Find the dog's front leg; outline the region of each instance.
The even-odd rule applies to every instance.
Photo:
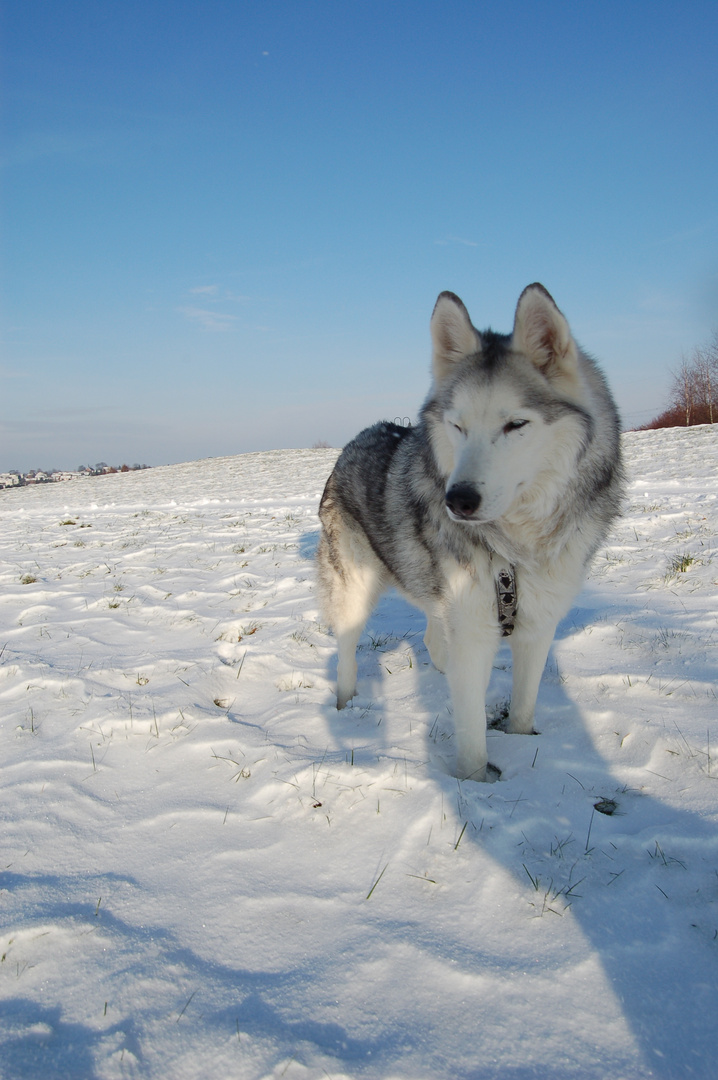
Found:
[[[532,632],[516,630],[510,640],[513,659],[513,685],[509,717],[507,729],[510,733],[531,734],[533,730],[534,715],[539,686],[549,650],[555,634],[555,625],[548,628],[532,628]]]
[[[448,644],[446,672],[450,687],[453,710],[456,746],[456,774],[459,779],[485,780],[487,763],[485,699],[494,658],[499,642],[498,630],[489,617],[477,612],[472,604],[466,602],[458,605],[451,611],[447,629]]]
[[[448,665],[448,660],[446,638],[446,631],[442,614],[430,610],[427,614],[427,627],[423,639],[433,664],[440,672],[445,673]]]

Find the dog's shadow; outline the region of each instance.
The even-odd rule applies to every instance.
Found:
[[[536,714],[537,737],[507,735],[500,727],[510,694],[511,662],[509,647],[502,647],[497,656],[487,697],[487,715],[497,723],[488,732],[489,760],[501,770],[501,782],[494,785],[458,783],[462,817],[469,821],[484,822],[490,793],[493,818],[490,858],[501,858],[516,850],[515,842],[500,843],[501,829],[510,828],[512,838],[523,836],[529,847],[510,856],[508,868],[522,883],[532,842],[570,837],[592,883],[577,894],[569,883],[564,890],[571,913],[603,967],[647,1067],[644,1075],[669,1080],[711,1076],[718,1056],[718,1026],[708,1020],[715,1008],[718,955],[709,927],[695,924],[671,903],[659,882],[638,903],[634,880],[645,880],[648,860],[664,854],[663,834],[669,833],[669,850],[695,852],[695,858],[716,860],[712,824],[697,815],[675,809],[652,796],[626,788],[599,752],[590,721],[569,697],[552,648],[542,680]],[[392,690],[394,711],[407,713],[411,697],[415,714],[424,719],[426,768],[450,776],[453,763],[453,743],[448,688],[444,677],[432,667],[423,641],[424,617],[394,592],[382,599],[369,621],[358,650],[358,693],[346,711],[328,710],[329,725],[339,747],[365,741],[374,753],[397,754],[390,723],[384,723],[388,681],[410,666],[415,677],[406,681],[406,703]],[[592,605],[590,589],[585,589],[576,608],[560,623],[555,640],[560,641],[605,618],[599,596]],[[641,608],[628,599],[610,613],[612,621],[641,616]],[[465,831],[464,839],[486,848],[484,832],[477,827]],[[336,659],[330,665],[329,678],[335,679]],[[605,881],[597,880],[604,861]]]
[[[302,533],[299,539],[298,545],[299,555],[302,559],[312,563],[314,562],[321,533],[320,529],[316,528]]]

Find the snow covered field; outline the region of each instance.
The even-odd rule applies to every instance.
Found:
[[[451,724],[444,678],[427,663],[422,617],[396,596],[387,597],[371,620],[359,653],[359,697],[340,715],[333,704],[334,644],[317,620],[311,561],[318,534],[316,508],[335,450],[276,451],[0,493],[0,1076],[5,1080],[142,1077],[165,1080],[370,1078],[374,1080],[545,1080],[715,1077],[718,1066],[718,557],[718,426],[627,434],[624,439],[630,478],[628,507],[555,641],[539,695],[536,738],[490,732],[490,758],[503,772],[495,785],[460,783],[451,777]],[[499,715],[509,689],[508,650],[499,653],[489,699]]]

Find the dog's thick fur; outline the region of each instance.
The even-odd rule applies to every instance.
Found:
[[[508,731],[531,734],[539,682],[558,622],[569,609],[590,560],[619,511],[623,479],[617,410],[601,372],[576,344],[564,317],[541,284],[532,284],[520,295],[512,335],[476,331],[462,302],[450,292],[440,294],[432,317],[433,385],[414,428],[381,423],[360,433],[342,452],[324,490],[319,512],[323,528],[318,551],[318,583],[322,612],[338,640],[337,708],[341,709],[356,692],[356,649],[361,632],[381,593],[393,585],[427,614],[426,644],[435,666],[447,674],[452,698],[457,751],[456,776],[484,780],[487,766],[485,696],[500,635],[496,582],[501,573],[515,574],[517,605],[511,642],[514,673]]]

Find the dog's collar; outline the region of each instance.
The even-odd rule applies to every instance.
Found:
[[[518,606],[515,567],[504,565],[499,569],[496,579],[496,584],[498,615],[498,622],[502,637],[510,636],[514,629]]]

